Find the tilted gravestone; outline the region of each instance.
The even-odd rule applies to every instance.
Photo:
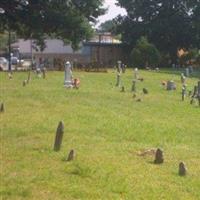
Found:
[[[154,163],[156,164],[160,164],[164,162],[163,153],[163,151],[162,150],[158,148],[156,151]]]
[[[74,150],[73,149],[71,150],[70,151],[66,160],[66,161],[70,161],[74,160],[75,154]]]
[[[61,146],[63,136],[64,132],[64,125],[62,121],[60,121],[57,128],[55,139],[54,147],[54,151],[59,151]]]
[[[178,172],[180,176],[185,176],[187,172],[187,170],[186,166],[184,162],[180,162],[179,165],[179,171]]]
[[[0,110],[0,112],[4,112],[5,108],[4,110],[4,105],[5,104],[1,103]]]

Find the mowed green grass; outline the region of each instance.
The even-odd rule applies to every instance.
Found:
[[[200,108],[196,105],[190,105],[188,97],[185,102],[181,102],[181,92],[180,73],[173,73],[167,70],[159,72],[140,71],[140,76],[144,78],[144,82],[137,83],[137,96],[144,101],[136,102],[130,91],[133,74],[130,69],[123,76],[123,82],[126,92],[122,93],[119,88],[115,88],[116,75],[111,69],[108,73],[96,73],[74,72],[74,76],[80,78],[81,85],[79,90],[67,89],[63,87],[64,77],[64,72],[48,72],[46,80],[40,79],[33,74],[30,84],[23,88],[22,83],[27,77],[27,73],[23,72],[14,73],[13,79],[9,81],[6,73],[0,73],[0,100],[5,106],[5,112],[0,114],[1,138],[0,199],[36,199],[97,200],[139,199],[148,200],[172,199],[181,200],[200,199]],[[138,152],[157,147],[164,149],[164,163],[160,165],[153,164],[154,155],[138,156]],[[61,151],[53,152],[55,133],[58,123],[61,119],[64,123],[65,129]],[[177,91],[165,91],[161,85],[161,80],[172,80],[177,81]],[[185,161],[188,171],[187,177],[179,177],[178,172],[178,165],[180,161]],[[71,149],[75,150],[76,156],[74,161],[70,162],[64,161]],[[188,88],[192,89],[197,82],[200,74],[196,74],[196,78],[188,78]],[[144,86],[149,90],[149,94],[145,96],[141,93]]]

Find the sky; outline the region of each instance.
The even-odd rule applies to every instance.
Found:
[[[104,6],[104,7],[108,8],[108,10],[106,14],[99,17],[98,20],[99,21],[97,25],[97,26],[101,24],[101,23],[114,18],[118,15],[121,14],[121,15],[125,15],[126,13],[125,9],[119,7],[114,4],[118,1],[114,0],[103,0],[105,1]]]

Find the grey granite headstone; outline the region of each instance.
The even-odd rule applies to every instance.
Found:
[[[65,75],[64,86],[68,88],[72,88],[73,86],[72,73],[72,69],[71,64],[68,60],[65,64]]]
[[[185,76],[188,77],[190,76],[189,68],[185,68]]]
[[[182,101],[184,101],[186,96],[186,87],[185,83],[182,87]]]
[[[176,85],[174,81],[170,80],[172,81],[168,81],[167,84],[167,90],[175,90],[176,89]]]

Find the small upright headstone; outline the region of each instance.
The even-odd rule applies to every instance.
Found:
[[[188,68],[189,70],[189,74],[192,74],[194,72],[193,67],[191,64]]]
[[[125,87],[123,86],[122,85],[121,92],[125,92]]]
[[[182,73],[181,76],[181,82],[182,84],[186,84],[186,76],[185,78],[184,73]]]
[[[75,155],[73,148],[71,151],[70,149],[70,151],[66,160],[66,161],[70,161],[74,159]]]
[[[185,68],[185,76],[188,77],[190,76],[189,69],[190,68]]]
[[[180,162],[179,165],[179,175],[181,176],[185,176],[187,172],[187,169],[184,162]]]
[[[198,81],[198,86],[197,84],[198,90],[198,91],[197,94],[198,92],[197,96],[199,104],[200,107],[200,81]]]
[[[60,121],[57,128],[55,139],[54,147],[54,151],[59,151],[61,146],[63,136],[64,130],[64,125],[62,121]]]
[[[117,80],[116,85],[118,88],[121,84],[121,76],[122,70],[121,65],[121,61],[118,61],[117,64]]]
[[[156,164],[160,164],[164,162],[163,153],[163,151],[162,150],[158,148],[156,151],[154,163]]]
[[[148,94],[148,90],[145,88],[143,88],[143,92],[144,94]]]
[[[0,112],[4,112],[4,105],[5,104],[1,103],[0,110]]]
[[[44,66],[41,71],[42,71],[42,76],[44,80],[46,77],[46,68]]]
[[[71,64],[68,60],[65,64],[65,75],[64,86],[68,88],[72,88],[73,86],[72,73],[72,69]]]
[[[134,79],[137,80],[139,79],[139,75],[138,68],[135,68],[134,71]]]
[[[22,85],[25,86],[26,86],[27,81],[25,80],[24,80]]]
[[[168,81],[167,84],[167,90],[175,90],[176,88],[175,82],[171,80],[172,81]]]
[[[186,96],[186,87],[185,83],[182,87],[182,101],[184,101]]]
[[[40,78],[41,78],[41,69],[39,68],[37,68],[36,71],[37,76]]]
[[[8,73],[9,80],[10,79],[12,79],[13,78],[12,73]]]
[[[131,90],[132,92],[136,92],[136,81],[134,79],[132,82],[132,86]]]

